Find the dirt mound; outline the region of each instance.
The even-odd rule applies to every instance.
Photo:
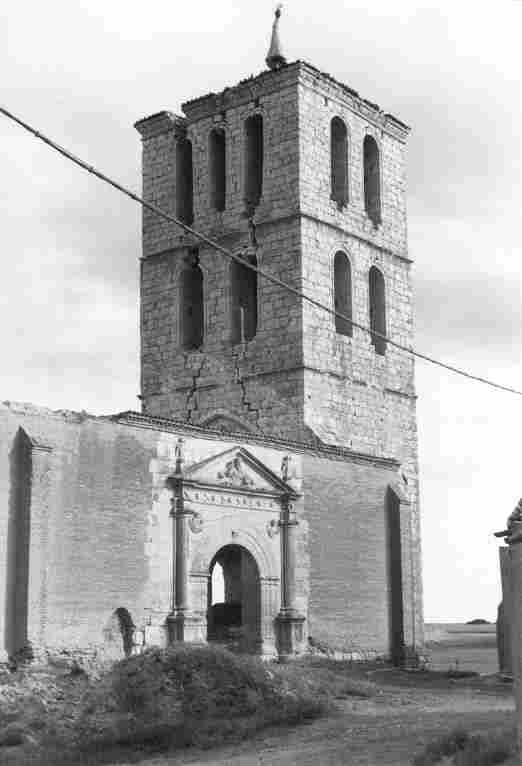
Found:
[[[212,744],[229,738],[232,732],[239,738],[273,723],[293,723],[320,715],[327,702],[317,689],[255,659],[205,645],[197,646],[179,645],[168,649],[152,649],[142,654],[119,662],[86,696],[84,703],[85,714],[81,726],[85,746],[101,740],[134,743],[165,740],[169,745]]]

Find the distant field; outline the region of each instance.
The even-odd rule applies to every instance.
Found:
[[[468,625],[461,623],[425,623],[425,634],[427,653],[430,658],[430,668],[434,670],[447,670],[451,668],[456,669],[474,671],[481,673],[494,673],[498,671],[498,665],[496,639],[496,624],[480,625]]]

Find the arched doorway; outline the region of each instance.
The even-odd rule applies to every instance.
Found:
[[[209,570],[207,626],[207,640],[226,644],[227,648],[240,652],[259,653],[261,649],[261,599],[259,570],[256,561],[250,552],[240,545],[230,544],[221,548],[212,559]]]
[[[128,657],[132,654],[134,645],[134,634],[135,626],[128,610],[121,607],[114,611],[103,631],[106,653],[119,659],[123,656]]]

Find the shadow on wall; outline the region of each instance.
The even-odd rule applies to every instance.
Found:
[[[8,656],[12,656],[27,645],[27,622],[29,558],[30,514],[32,463],[31,441],[23,428],[18,428],[9,456],[10,472],[10,482],[8,511],[6,601],[5,628],[5,645]]]
[[[389,605],[390,647],[393,665],[400,666],[404,659],[404,626],[403,603],[402,562],[400,517],[400,502],[393,490],[388,488],[386,501],[387,527],[389,594]]]

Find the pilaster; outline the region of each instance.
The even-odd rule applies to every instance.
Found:
[[[27,614],[27,641],[34,651],[45,644],[45,632],[47,620],[47,585],[48,563],[49,525],[49,516],[51,508],[51,469],[52,447],[31,441],[31,463],[32,467],[30,511],[28,595]]]
[[[290,496],[283,496],[281,506],[280,528],[281,532],[281,609],[276,618],[277,638],[277,646],[280,661],[286,661],[303,652],[304,648],[304,628],[305,617],[298,612],[295,602],[296,590],[295,574],[296,570],[296,530],[298,523],[293,500]]]

